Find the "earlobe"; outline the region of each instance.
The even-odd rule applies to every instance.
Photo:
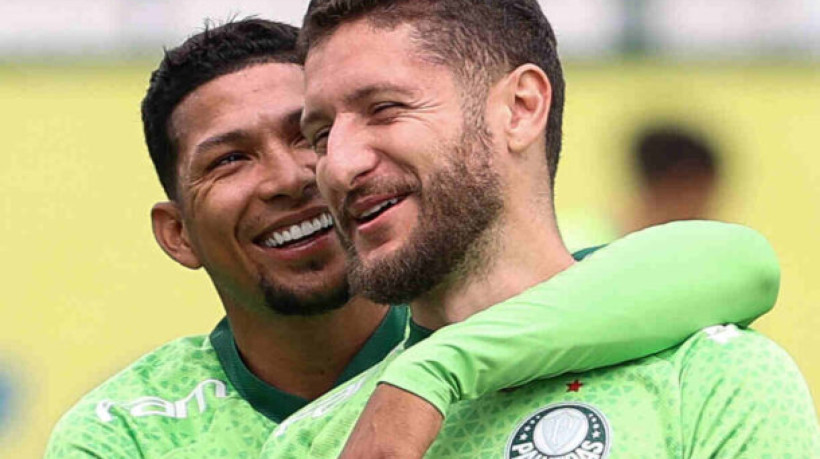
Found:
[[[528,149],[531,145],[544,137],[551,104],[552,90],[549,79],[542,69],[532,64],[526,64],[517,68],[509,75],[511,114],[508,130],[508,148],[514,152],[522,152]]]
[[[151,211],[152,226],[154,235],[157,242],[166,254],[185,267],[192,269],[197,269],[201,267],[200,261],[192,247],[178,205],[173,202],[161,202],[154,205]]]

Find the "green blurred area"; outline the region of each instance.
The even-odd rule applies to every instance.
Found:
[[[150,62],[65,66],[7,65],[0,68],[0,125],[5,167],[0,168],[2,218],[2,273],[5,289],[0,326],[0,361],[12,385],[15,410],[0,431],[0,457],[40,457],[49,432],[59,416],[82,394],[143,353],[179,335],[208,332],[221,315],[221,308],[205,273],[184,270],[165,256],[152,239],[149,217],[150,205],[164,198],[144,146],[138,108],[153,66]],[[820,66],[790,63],[742,64],[615,63],[569,66],[564,155],[559,168],[557,206],[564,233],[588,231],[591,244],[597,229],[628,206],[635,191],[626,156],[631,134],[644,122],[670,120],[688,123],[711,136],[724,153],[727,173],[718,208],[719,219],[748,224],[766,235],[778,251],[783,269],[781,296],[776,310],[756,325],[792,353],[812,387],[816,400],[820,393],[820,363],[812,352],[820,348],[820,319],[813,309],[820,298],[816,284],[820,247],[814,239],[820,227],[820,168],[816,166],[820,132]]]

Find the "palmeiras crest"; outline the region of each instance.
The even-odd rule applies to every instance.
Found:
[[[605,459],[608,455],[611,439],[608,422],[604,415],[590,405],[579,403],[568,402],[549,405],[532,414],[519,424],[508,440],[505,451],[505,459]]]

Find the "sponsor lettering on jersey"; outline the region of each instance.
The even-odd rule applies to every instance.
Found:
[[[598,410],[589,405],[581,403],[557,403],[542,408],[525,419],[516,428],[506,444],[505,459],[605,459],[608,455],[611,439],[608,421]]]
[[[189,395],[177,401],[171,401],[155,396],[144,396],[128,402],[116,402],[106,399],[100,401],[96,407],[96,415],[104,422],[109,422],[114,419],[111,413],[112,407],[121,407],[134,417],[159,416],[181,419],[187,418],[189,413],[189,404],[192,400],[196,400],[196,406],[201,414],[207,409],[206,388],[213,387],[213,397],[218,398],[227,398],[227,383],[216,379],[206,379],[197,384]]]

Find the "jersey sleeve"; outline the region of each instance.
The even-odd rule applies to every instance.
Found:
[[[572,371],[581,371],[615,364],[651,354],[680,343],[696,331],[710,325],[733,322],[745,325],[774,306],[779,286],[779,266],[771,246],[759,233],[743,226],[714,222],[693,221],[671,223],[632,234],[603,248],[551,279],[513,298],[474,315],[465,321],[445,327],[404,353],[387,368],[380,381],[398,387],[422,397],[445,414],[449,405],[457,401],[477,398],[483,394]]]
[[[807,385],[789,355],[778,346],[760,334],[748,331],[741,331],[732,326],[718,326],[707,330],[696,339],[696,344],[686,354],[680,366],[681,411],[685,458],[747,459],[772,458],[807,458],[820,456],[820,429]]]

